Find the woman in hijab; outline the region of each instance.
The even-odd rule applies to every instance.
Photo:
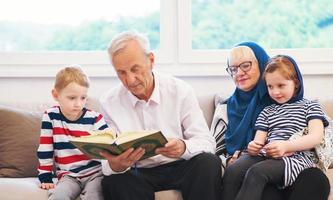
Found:
[[[226,104],[227,116],[228,125],[223,137],[221,131],[219,135],[215,135],[217,142],[217,152],[225,164],[227,172],[231,168],[233,163],[236,162],[240,154],[245,151],[250,141],[253,140],[255,132],[255,122],[260,112],[267,106],[273,103],[269,97],[267,88],[262,76],[269,57],[264,49],[254,42],[245,42],[239,44],[231,50],[228,60],[228,66],[226,70],[231,76],[235,82],[236,88],[232,96],[227,101],[221,104]],[[301,172],[293,184],[285,189],[280,190],[274,185],[267,185],[263,193],[262,199],[266,200],[270,200],[274,199],[279,200],[285,199],[296,200],[310,200],[314,199],[319,200],[326,200],[330,191],[330,187],[328,179],[324,173],[320,169],[314,168],[308,168]],[[229,192],[223,187],[223,196]]]

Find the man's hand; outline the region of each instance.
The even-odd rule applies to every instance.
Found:
[[[178,139],[172,138],[174,139],[170,139],[167,144],[166,143],[164,147],[157,148],[155,151],[156,154],[160,154],[166,156],[166,157],[175,158],[179,158],[184,154],[186,147],[184,140]]]
[[[127,150],[121,154],[117,156],[112,155],[106,152],[101,152],[100,155],[104,157],[108,162],[111,169],[115,172],[121,172],[132,166],[144,155],[145,151],[143,148],[140,147],[136,149],[132,148],[131,148]]]
[[[55,185],[54,183],[41,183],[40,188],[47,190],[52,189],[56,186]]]
[[[247,150],[250,155],[255,156],[259,154],[260,150],[264,147],[264,143],[262,143],[258,141],[252,140],[254,141],[251,141],[248,145]]]

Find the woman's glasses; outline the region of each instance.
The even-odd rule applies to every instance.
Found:
[[[228,66],[226,69],[227,72],[232,76],[236,75],[238,71],[239,67],[243,72],[246,72],[250,70],[252,65],[252,62],[250,61],[246,61],[241,63],[237,66]]]

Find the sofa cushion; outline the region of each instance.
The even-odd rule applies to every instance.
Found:
[[[332,99],[323,99],[319,101],[326,114],[332,119],[333,119],[333,106]]]
[[[36,152],[38,148],[42,113],[24,111],[7,106],[0,106],[0,143],[1,141],[0,150],[0,177],[32,177],[37,176],[38,172],[37,170],[38,162]]]
[[[33,200],[47,200],[48,198],[48,192],[47,190],[43,190],[39,188],[39,183],[40,185],[38,178],[1,178],[0,185],[0,199],[5,200],[20,200],[24,199]]]
[[[212,121],[212,113],[213,113],[215,108],[214,103],[214,95],[204,95],[202,96],[198,96],[198,101],[201,108],[206,121],[208,126],[210,126]]]

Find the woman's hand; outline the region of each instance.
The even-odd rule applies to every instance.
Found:
[[[233,155],[227,162],[227,166],[228,166],[236,162],[236,161],[240,155],[241,151],[237,150],[238,151],[235,151]]]
[[[247,150],[250,155],[254,156],[258,155],[261,149],[263,148],[264,144],[263,142],[252,140],[254,141],[251,141],[248,145]]]
[[[132,166],[144,155],[145,151],[143,148],[140,147],[136,149],[131,148],[127,150],[121,154],[117,156],[112,155],[107,152],[101,152],[100,155],[104,157],[108,162],[111,169],[116,172],[121,172]]]

